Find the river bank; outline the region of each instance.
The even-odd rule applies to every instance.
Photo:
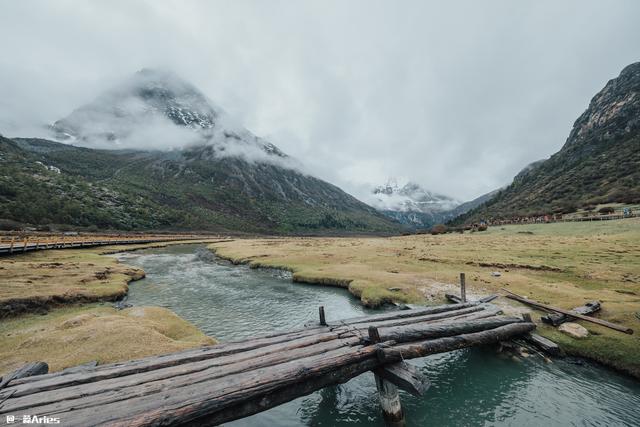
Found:
[[[79,249],[48,250],[0,258],[0,333],[0,374],[13,370],[27,362],[42,359],[45,354],[51,372],[95,360],[102,364],[181,350],[198,346],[215,344],[214,340],[168,309],[157,307],[135,307],[123,310],[114,309],[111,303],[128,295],[129,283],[145,276],[144,270],[122,264],[107,254],[195,242],[171,241],[167,242]],[[216,241],[210,239],[194,241],[201,243]]]
[[[237,264],[247,264],[252,267],[281,268],[292,272],[293,281],[338,286],[347,289],[367,306],[378,306],[387,302],[403,303],[441,301],[446,293],[459,293],[457,282],[460,271],[467,274],[468,297],[498,293],[502,287],[541,302],[569,309],[593,300],[600,300],[603,307],[598,317],[639,330],[640,322],[636,316],[640,300],[640,218],[601,223],[576,223],[494,227],[485,233],[407,236],[388,238],[293,238],[245,239],[209,245],[216,254]],[[594,324],[579,322],[591,332],[587,339],[571,338],[540,322],[540,313],[535,314],[539,333],[557,341],[567,353],[591,359],[640,378],[640,341],[638,334],[626,335]],[[509,312],[531,311],[528,307],[500,298],[497,302]]]
[[[410,361],[431,380],[431,388],[424,396],[418,397],[402,392],[402,400],[409,426],[433,424],[445,427],[463,425],[538,425],[559,426],[589,423],[601,425],[631,425],[640,415],[640,382],[588,361],[571,358],[555,359],[550,363],[535,353],[518,356],[508,352],[497,353],[495,348],[487,347],[444,353]],[[328,322],[396,309],[390,306],[375,309],[367,308],[345,288],[292,282],[290,273],[268,268],[251,268],[247,265],[235,265],[212,256],[202,246],[184,245],[115,255],[121,262],[146,271],[148,276],[131,286],[128,301],[135,305],[150,305],[167,307],[205,332],[224,341],[241,340],[279,330],[290,330],[318,321],[318,305],[324,306]],[[383,426],[373,374],[367,373],[339,386],[326,388],[267,411],[229,424],[236,427],[332,425],[337,426]]]

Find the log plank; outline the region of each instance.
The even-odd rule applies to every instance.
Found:
[[[115,378],[32,394],[10,399],[0,410],[0,415],[37,406],[38,413],[49,414],[63,412],[73,409],[87,408],[166,391],[224,377],[229,378],[236,374],[242,374],[255,370],[331,352],[354,346],[360,341],[353,338],[349,340],[334,340],[323,344],[305,347],[297,351],[289,351],[267,354],[261,357],[220,365],[207,366],[201,361],[197,369],[189,364],[189,369],[178,370],[173,367],[120,378]]]
[[[254,350],[240,353],[235,353],[212,359],[207,359],[175,365],[159,365],[155,369],[140,371],[135,365],[130,371],[122,370],[119,365],[114,371],[106,370],[82,372],[60,376],[44,378],[39,381],[14,386],[10,389],[15,391],[14,398],[52,390],[59,392],[66,387],[72,387],[84,384],[93,384],[98,382],[115,386],[126,384],[134,380],[133,384],[181,375],[198,372],[211,367],[222,366],[255,359],[272,354],[284,354],[290,359],[295,359],[295,349],[302,349],[329,341],[336,342],[319,348],[340,347],[350,345],[354,342],[352,337],[338,338],[336,333],[326,333],[318,336],[307,337],[284,344],[278,343],[270,346],[260,347]],[[79,387],[83,392],[87,392],[84,388]],[[112,380],[108,384],[105,380]],[[360,341],[356,338],[355,343]]]
[[[374,360],[379,346],[367,346],[341,349],[326,353],[222,378],[218,378],[174,389],[126,400],[73,411],[55,412],[48,414],[64,417],[65,426],[84,426],[89,418],[93,424],[109,423],[111,425],[135,426],[148,425],[173,425],[183,423],[218,411],[232,405],[243,403],[257,395],[269,393],[309,379],[327,374],[337,368],[348,364],[361,362],[369,359]],[[35,408],[31,410],[38,413],[39,409]]]
[[[554,342],[546,338],[533,333],[523,335],[524,340],[532,344],[541,350],[550,355],[554,356],[558,356],[561,354],[560,347]]]
[[[633,334],[633,329],[600,319],[587,316],[568,310],[566,310],[527,299],[508,290],[503,288],[503,290],[508,293],[507,297],[532,306],[550,311],[554,311],[560,313],[603,326],[628,334]]]
[[[379,321],[412,317],[422,316],[430,314],[434,314],[463,309],[476,305],[476,303],[468,303],[464,304],[456,304],[458,305],[446,304],[422,308],[406,310],[399,310],[375,315],[371,315],[345,319],[338,322],[329,322],[329,325],[351,324],[364,323],[373,323]]]
[[[535,324],[531,323],[520,322],[499,327],[489,330],[455,336],[423,341],[414,343],[395,346],[392,348],[385,348],[380,351],[384,361],[396,361],[399,359],[407,359],[426,356],[432,354],[446,352],[468,347],[489,344],[507,340],[515,336],[524,334],[529,332],[535,328]]]
[[[430,383],[428,379],[418,368],[411,364],[404,362],[398,362],[391,364],[385,365],[376,369],[375,374],[394,384],[399,388],[404,390],[415,396],[422,396],[430,388]]]

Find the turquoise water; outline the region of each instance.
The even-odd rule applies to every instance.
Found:
[[[408,426],[640,426],[640,383],[603,367],[576,360],[555,360],[550,365],[537,356],[515,360],[490,349],[468,349],[411,361],[431,379],[432,386],[422,398],[403,393],[401,397]],[[292,283],[287,272],[255,270],[216,259],[202,245],[183,245],[116,255],[122,262],[144,268],[147,278],[131,284],[128,302],[137,305],[154,305],[166,307],[193,323],[206,333],[221,340],[239,339],[283,329],[298,328],[307,322],[317,321],[317,306],[325,305],[328,321],[376,312],[364,307],[344,289]],[[340,386],[330,387],[259,414],[227,424],[236,426],[383,426],[372,374],[365,374]]]

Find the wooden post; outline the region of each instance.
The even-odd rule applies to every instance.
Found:
[[[465,273],[460,273],[460,279],[461,293],[461,297],[462,303],[465,303],[466,301],[466,286]]]
[[[15,240],[15,236],[12,236],[11,242],[9,250],[10,255],[11,254],[13,253],[13,249]]]
[[[385,379],[374,370],[374,375],[377,389],[379,394],[379,398],[386,425],[392,427],[403,427],[405,423],[397,386]],[[368,331],[370,342],[373,344],[380,342],[380,337],[378,329],[373,326],[369,326]]]
[[[29,236],[25,237],[23,244],[23,251],[21,252],[25,252],[26,250],[27,245],[29,238],[27,237]]]
[[[327,325],[326,323],[324,307],[320,305],[319,310],[319,316],[320,324],[321,326],[325,326]]]

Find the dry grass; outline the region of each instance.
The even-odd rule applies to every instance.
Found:
[[[51,372],[95,360],[101,364],[178,351],[198,346],[215,344],[215,340],[206,336],[195,327],[167,309],[156,307],[135,307],[120,311],[107,307],[94,304],[80,307],[74,306],[52,311],[45,315],[32,314],[6,320],[0,323],[0,374],[11,371],[30,361],[44,361],[49,364]]]
[[[569,309],[591,300],[602,300],[603,308],[600,317],[640,330],[640,321],[634,316],[640,309],[640,218],[617,221],[508,226],[491,228],[486,232],[460,234],[407,236],[391,238],[295,238],[238,240],[210,245],[218,255],[239,262],[246,262],[254,266],[280,267],[291,270],[296,281],[331,284],[347,287],[367,305],[374,306],[388,301],[401,302],[423,302],[427,300],[441,300],[445,292],[458,292],[458,273],[466,272],[469,295],[473,296],[499,292],[501,287],[546,303]],[[590,338],[580,341],[557,336],[555,330],[540,328],[543,334],[554,335],[568,351],[597,359],[640,376],[640,341],[637,334],[631,336],[582,322],[593,334]],[[500,299],[507,309],[522,310],[520,304]],[[500,277],[491,276],[494,271],[500,272]]]
[[[115,258],[100,256],[104,254],[185,243],[211,242],[211,240],[199,240],[197,241],[177,241],[143,244],[109,246],[81,249],[47,250],[0,258],[0,318],[27,312],[41,311],[64,304],[80,302],[111,301],[122,297],[128,292],[128,282],[144,277],[144,271],[119,264]]]

